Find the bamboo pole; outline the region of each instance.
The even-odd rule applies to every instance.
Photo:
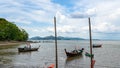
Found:
[[[56,21],[56,17],[54,17],[54,24],[55,36],[55,55],[56,59],[55,57],[56,63],[56,68],[58,68],[58,60],[57,47],[57,34]]]
[[[90,53],[92,56],[92,41],[91,28],[91,23],[90,18],[88,18],[89,22],[89,31],[90,43]],[[91,68],[93,68],[92,59],[94,57],[91,57]]]

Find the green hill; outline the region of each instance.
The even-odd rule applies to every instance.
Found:
[[[18,28],[17,25],[12,22],[10,22],[3,18],[0,18],[0,41],[26,41],[28,38],[28,33],[23,29]]]

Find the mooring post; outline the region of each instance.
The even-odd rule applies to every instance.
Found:
[[[56,17],[54,17],[54,25],[55,37],[55,54],[56,60],[55,58],[56,62],[56,68],[58,68],[58,60],[57,47],[57,34],[56,21]]]
[[[88,18],[89,24],[89,31],[90,43],[90,53],[92,56],[92,37],[91,28],[91,24],[90,17]],[[93,57],[91,57],[91,68],[93,68],[94,67],[92,63]]]

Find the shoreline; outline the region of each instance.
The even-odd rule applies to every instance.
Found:
[[[8,45],[12,45],[23,44],[27,43],[29,41],[25,42],[15,41],[0,41],[0,46]]]

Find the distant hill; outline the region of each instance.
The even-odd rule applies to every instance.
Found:
[[[29,39],[30,40],[55,40],[55,37],[53,36],[46,36],[44,37],[36,36]],[[57,40],[86,40],[82,38],[72,37],[65,37],[59,36],[58,35]]]

